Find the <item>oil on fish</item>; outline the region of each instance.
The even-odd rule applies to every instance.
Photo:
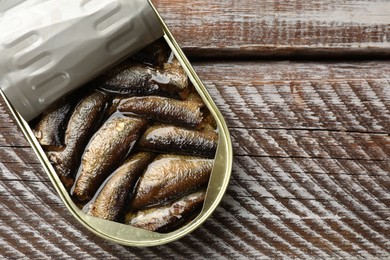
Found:
[[[65,134],[64,149],[60,151],[56,151],[48,152],[48,157],[54,168],[64,184],[69,189],[73,185],[75,173],[79,165],[83,151],[89,139],[93,134],[101,119],[107,107],[107,103],[109,98],[106,94],[98,91],[94,91],[79,102],[69,120]]]
[[[122,164],[134,145],[146,123],[144,119],[123,116],[115,114],[107,120],[91,139],[82,157],[82,160],[78,175],[72,193],[80,201],[86,201],[90,200],[103,182],[114,170]]]
[[[35,128],[34,127],[33,132],[38,141],[42,146],[55,149],[64,146],[64,136],[67,124],[70,117],[75,104],[74,104],[73,100],[60,100],[45,111],[42,116]]]
[[[161,206],[139,211],[135,213],[131,212],[126,215],[125,223],[130,225],[136,227],[151,231],[162,232],[170,230],[174,227],[178,225],[190,215],[198,208],[203,204],[205,197],[205,189],[197,192],[187,195],[167,205]]]
[[[167,125],[157,125],[149,128],[140,139],[138,145],[140,149],[155,151],[162,153],[173,153],[198,156],[203,156],[209,158],[214,158],[218,142],[218,134],[213,131],[204,132],[191,130],[179,127]]]
[[[75,205],[88,215],[87,219],[94,220],[95,217],[155,232],[165,233],[177,230],[196,218],[201,211],[206,195],[206,191],[214,165],[214,161],[219,141],[219,133],[216,118],[217,113],[209,110],[205,102],[205,94],[191,76],[190,67],[182,66],[183,60],[162,38],[112,69],[106,72],[76,92],[64,98],[30,123],[35,135]]]
[[[197,102],[187,101],[183,101],[157,96],[151,96],[147,97],[133,97],[122,100],[118,106],[118,110],[124,113],[129,113],[144,117],[161,122],[171,124],[192,128],[200,128],[203,120],[203,113],[201,110],[204,105]]]
[[[125,163],[112,174],[106,182],[102,185],[102,189],[92,201],[93,201],[88,212],[90,215],[112,221],[118,221],[124,210],[126,202],[128,203],[133,191],[136,182],[147,166],[153,159],[155,155],[147,152],[141,152],[133,155],[127,159]]]
[[[184,99],[190,92],[188,77],[178,62],[166,63],[162,70],[148,65],[127,60],[115,68],[110,70],[95,80],[93,84],[97,85],[102,89],[109,92],[117,94],[124,94],[136,96],[156,95],[170,97],[180,99]]]
[[[159,155],[149,166],[138,182],[134,196],[130,206],[131,210],[143,209],[158,204],[163,204],[189,193],[206,185],[209,179],[212,169],[214,160],[195,157],[175,155]]]

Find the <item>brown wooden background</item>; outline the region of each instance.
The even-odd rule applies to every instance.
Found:
[[[187,54],[228,122],[232,136],[235,156],[232,179],[227,194],[213,216],[199,229],[179,241],[163,246],[143,249],[119,246],[96,237],[75,221],[62,204],[48,179],[11,116],[3,101],[0,101],[0,258],[18,259],[25,258],[45,259],[86,258],[110,259],[145,258],[187,259],[330,258],[390,258],[390,63],[390,2],[386,0],[239,0],[153,0],[157,7]]]

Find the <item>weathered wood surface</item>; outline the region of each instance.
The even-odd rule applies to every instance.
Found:
[[[217,56],[221,57],[234,56],[240,58],[244,56],[300,56],[315,55],[332,56],[364,54],[370,57],[374,55],[381,57],[390,55],[390,2],[386,0],[333,0],[329,1],[317,0],[242,0],[238,1],[228,0],[211,1],[197,0],[153,0],[168,25],[179,42],[190,56]]]
[[[215,1],[153,0],[179,42],[193,59],[204,59],[193,64],[227,120],[232,136],[235,155],[232,178],[227,194],[213,216],[199,229],[179,241],[163,246],[145,249],[124,247],[110,243],[91,234],[68,213],[12,118],[3,101],[0,101],[0,258],[18,259],[73,258],[121,259],[136,258],[177,259],[340,258],[390,258],[390,63],[386,61],[358,61],[361,57],[388,58],[390,53],[390,2],[386,0],[353,0],[329,1],[227,0]],[[239,61],[247,57],[258,57],[270,56],[303,58],[311,62]],[[355,62],[321,61],[321,56],[344,57],[354,55]],[[236,61],[222,62],[208,60],[211,56],[219,58],[234,57]],[[20,0],[0,3],[15,4]]]
[[[280,258],[390,258],[390,66],[388,62],[358,62],[352,63],[326,62],[275,62],[253,61],[249,62],[213,62],[195,63],[195,67],[226,118],[231,130],[235,155],[232,180],[225,198],[215,213],[202,227],[181,240],[164,246],[142,249],[125,247],[109,243],[93,235],[78,223],[64,207],[27,143],[15,125],[2,100],[0,106],[0,255],[6,258],[18,259],[23,258],[95,258],[104,259],[121,258],[207,259]]]

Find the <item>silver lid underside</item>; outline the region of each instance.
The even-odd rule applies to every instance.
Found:
[[[161,37],[163,33],[159,20],[147,0],[83,0],[79,1],[59,0],[31,0],[27,1],[15,0],[5,0],[0,3],[0,87],[10,101],[13,106],[26,121],[33,119],[54,102],[61,97],[86,83],[123,58],[149,44]]]

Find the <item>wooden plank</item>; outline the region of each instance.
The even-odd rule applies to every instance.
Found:
[[[388,76],[390,72],[389,62],[343,63],[285,62],[248,62],[222,63],[203,63],[195,68],[213,96],[216,103],[225,116],[230,127],[237,128],[278,129],[303,129],[356,132],[389,133],[390,125],[390,82]]]
[[[42,168],[11,118],[4,102],[0,102],[0,158],[0,256],[7,258],[198,258],[206,259],[225,258],[357,258],[390,258],[390,134],[389,130],[390,106],[389,64],[385,62],[345,63],[283,62],[241,62],[221,63],[196,63],[195,67],[218,105],[228,121],[233,141],[235,155],[232,180],[225,198],[212,217],[199,229],[179,241],[163,246],[145,249],[124,247],[112,244],[91,234],[76,221],[62,204]]]
[[[271,171],[263,171],[262,166],[266,165],[265,161],[259,163],[258,173],[254,174],[246,164],[254,158],[248,157],[236,157],[234,174],[242,179],[232,181],[227,195],[215,214],[203,227],[191,235],[177,242],[158,248],[141,250],[138,254],[185,257],[184,252],[200,257],[197,250],[204,249],[202,257],[260,257],[313,256],[334,257],[338,256],[351,257],[388,256],[389,244],[389,225],[385,218],[390,216],[385,204],[374,211],[366,206],[353,196],[360,193],[368,193],[366,189],[354,187],[359,180],[350,181],[350,177],[345,175],[336,180],[327,174],[307,176],[304,172],[300,173],[307,181],[276,181],[270,182],[250,181],[251,177],[276,176],[275,171],[279,171],[280,178],[296,178],[275,161]],[[40,252],[47,256],[54,256],[68,254],[79,257],[112,254],[116,257],[122,257],[128,249],[118,246],[113,250],[108,249],[107,242],[93,236],[71,217],[69,212],[61,205],[49,186],[37,186],[33,182],[9,183],[2,182],[1,187],[14,196],[1,196],[2,205],[2,236],[6,242],[13,244],[18,236],[25,244],[13,248],[31,256],[38,256]],[[306,192],[319,194],[320,199],[300,199],[288,194]],[[382,180],[373,178],[370,182],[379,182]],[[78,253],[68,248],[78,248]],[[370,178],[360,180],[363,184]],[[349,189],[344,186],[354,184]],[[187,250],[180,253],[183,247]],[[385,189],[381,194],[387,194]],[[20,196],[20,191],[26,195]],[[28,218],[23,217],[28,214]],[[58,248],[58,252],[53,251]]]
[[[269,0],[243,0],[239,1],[229,0],[212,1],[196,0],[179,0],[175,1],[165,0],[152,0],[176,38],[189,55],[198,57],[203,56],[223,57],[232,56],[240,58],[247,56],[304,56],[321,55],[326,57],[333,56],[364,55],[371,57],[377,57],[390,56],[390,2],[386,0],[350,0],[332,1],[310,0],[306,1],[292,0],[281,1]]]

